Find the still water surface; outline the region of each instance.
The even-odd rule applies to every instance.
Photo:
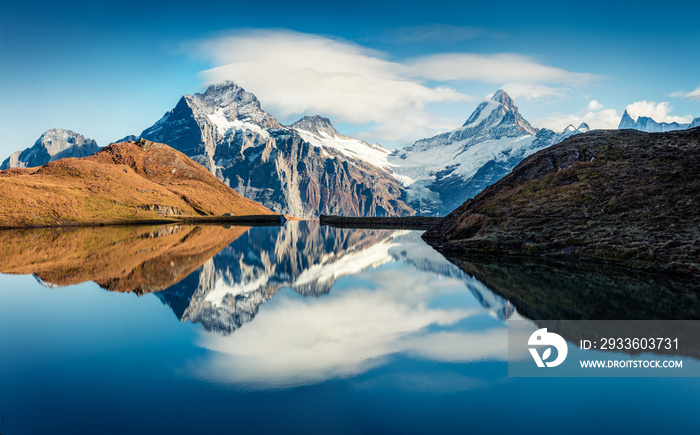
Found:
[[[0,396],[1,434],[234,433],[424,433],[507,432],[530,433],[687,433],[699,424],[700,379],[637,378],[551,379],[507,377],[507,321],[551,313],[582,317],[580,300],[530,302],[516,291],[534,286],[581,285],[580,275],[519,265],[453,264],[423,242],[418,231],[336,229],[305,222],[291,222],[282,227],[144,227],[4,232],[0,234]],[[614,315],[621,309],[652,318],[659,312],[637,311],[648,304],[630,299],[624,284],[607,300],[600,300],[595,286],[610,288],[612,282],[597,275],[586,286],[585,306]],[[666,304],[672,297],[685,304],[693,297],[665,287],[652,294]],[[637,275],[623,278],[637,288],[672,286]],[[696,316],[692,306],[672,314]]]

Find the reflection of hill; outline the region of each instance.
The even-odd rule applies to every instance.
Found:
[[[450,258],[451,261],[483,283],[495,293],[508,299],[522,315],[533,320],[537,326],[559,334],[576,346],[583,337],[603,337],[634,338],[663,335],[678,338],[683,344],[683,354],[699,359],[698,322],[668,322],[668,320],[700,320],[700,295],[696,283],[686,278],[643,272],[596,264],[566,264],[520,259],[505,259]],[[657,354],[667,354],[664,350],[632,350],[621,351],[627,354],[635,355],[646,351]]]
[[[142,294],[162,290],[183,279],[248,229],[244,227],[225,228],[216,226],[156,226],[150,227],[136,226],[57,229],[53,228],[41,229],[0,231],[0,272],[14,274],[35,274],[42,282],[64,286],[92,281],[109,290]]]
[[[506,298],[515,305],[517,311],[530,319],[609,320],[700,319],[700,294],[697,290],[697,284],[687,279],[629,270],[594,264],[579,265],[554,263],[531,260],[493,260],[473,258],[450,258],[451,261],[486,285],[489,289]]]

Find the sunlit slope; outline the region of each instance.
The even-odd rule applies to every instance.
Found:
[[[142,140],[114,144],[89,157],[62,159],[34,169],[13,169],[0,172],[0,227],[11,227],[113,223],[178,216],[214,216],[229,213],[236,215],[250,215],[273,214],[269,209],[240,195],[220,181],[200,165],[167,145]]]

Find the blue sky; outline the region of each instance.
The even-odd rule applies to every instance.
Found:
[[[336,4],[327,1],[285,2],[168,2],[163,1],[69,2],[1,2],[0,7],[0,92],[4,101],[0,110],[0,158],[29,146],[48,128],[68,128],[106,144],[128,134],[138,134],[172,108],[183,94],[203,91],[207,83],[231,78],[259,97],[264,108],[287,124],[308,113],[329,116],[340,131],[394,147],[462,124],[480,100],[502,86],[511,93],[524,116],[536,126],[561,129],[571,122],[587,121],[594,127],[612,127],[628,105],[636,116],[649,114],[659,121],[686,120],[700,115],[700,35],[698,2],[605,2],[595,0],[573,5],[560,2],[440,2],[356,1]]]

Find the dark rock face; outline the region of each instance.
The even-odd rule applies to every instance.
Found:
[[[140,135],[147,139],[165,143],[184,153],[202,165],[243,196],[258,202],[277,212],[302,217],[317,217],[321,214],[333,214],[351,216],[399,216],[415,214],[403,201],[401,185],[386,169],[377,167],[359,158],[353,158],[334,149],[315,146],[305,141],[294,129],[282,126],[269,114],[262,110],[257,98],[233,83],[226,83],[210,86],[204,94],[183,96],[174,109]],[[336,133],[329,120],[319,117],[309,117],[299,121],[297,125]]]
[[[700,273],[700,216],[697,212],[700,187],[700,128],[691,130],[651,134],[627,130],[593,132],[568,139],[561,143],[539,152],[521,162],[510,174],[458,208],[423,235],[428,242],[442,249],[462,253],[503,253],[521,255],[550,255],[594,259],[617,262],[640,268],[666,269],[695,274]]]
[[[98,152],[100,148],[95,141],[69,130],[57,129],[50,129],[39,138],[32,147],[14,153],[1,164],[0,170],[4,170],[16,167],[22,168],[42,166],[50,162],[64,158],[73,157],[86,157]]]

